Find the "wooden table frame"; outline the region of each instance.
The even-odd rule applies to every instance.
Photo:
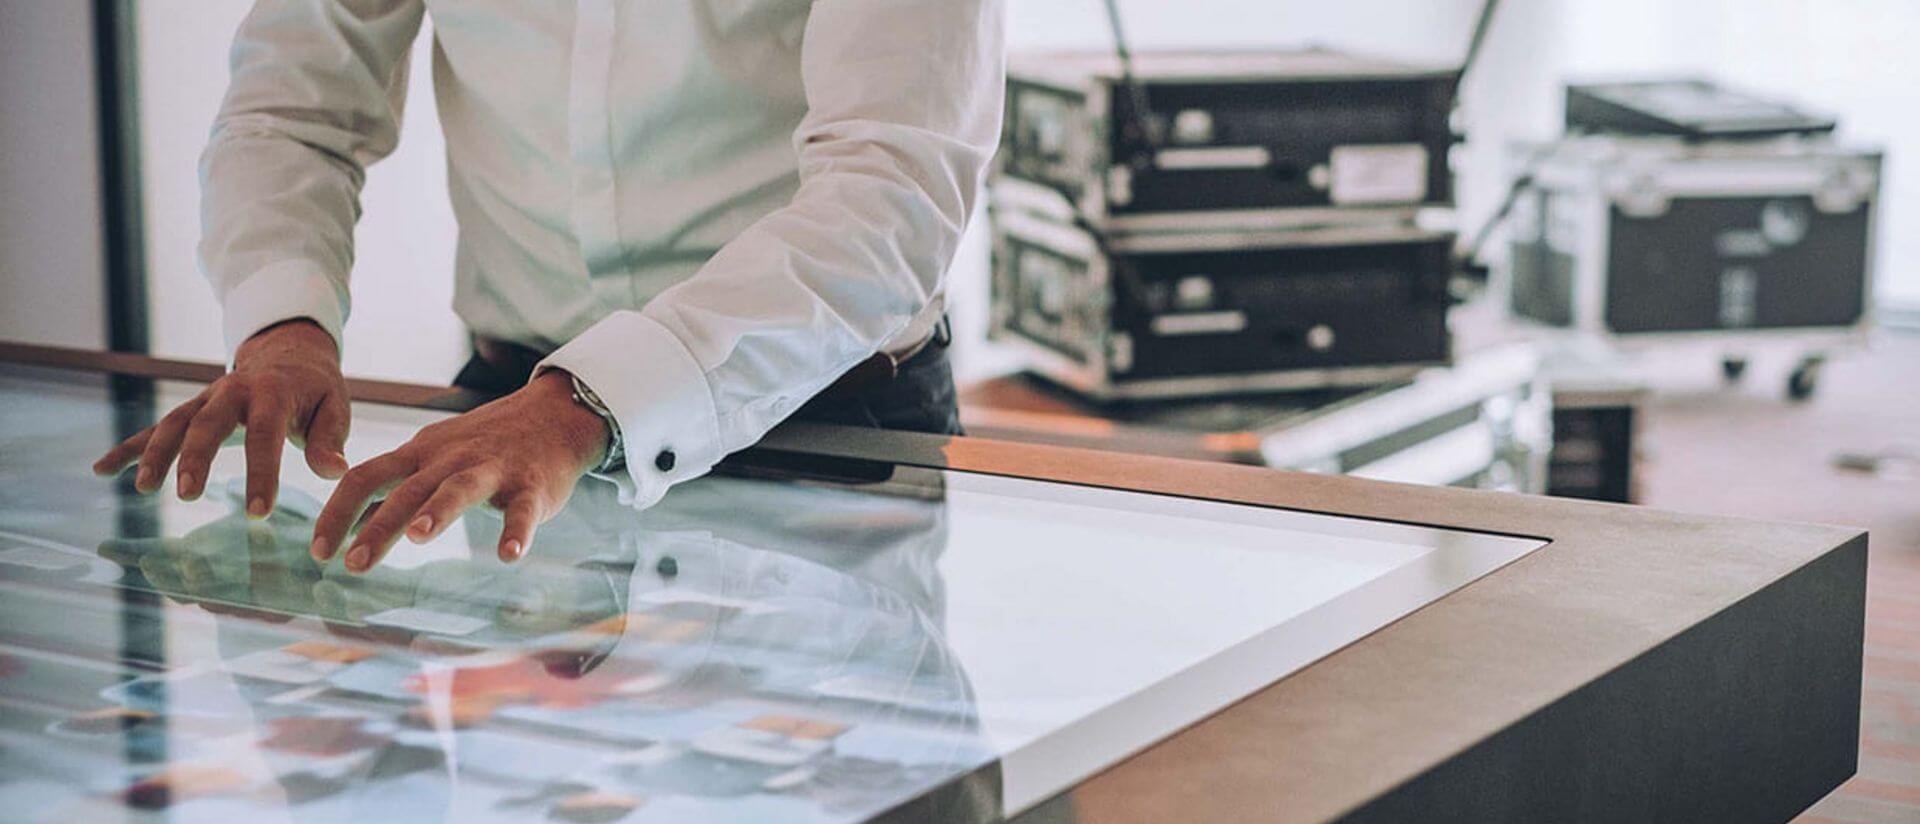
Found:
[[[1552,543],[1139,752],[1023,815],[1030,820],[1149,821],[1785,821],[1854,774],[1857,764],[1867,537],[1861,530],[1819,525],[1768,523],[1534,496],[1411,486],[1225,464],[996,441],[790,424],[774,430],[751,454],[830,457],[949,469],[1545,539]],[[220,366],[0,342],[0,362],[186,381],[210,381]],[[356,400],[451,410],[467,409],[484,399],[463,390],[353,379],[348,388]]]

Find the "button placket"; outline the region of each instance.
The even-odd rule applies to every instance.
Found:
[[[583,260],[590,275],[596,274],[610,261],[618,266],[619,250],[612,138],[611,74],[616,30],[616,9],[613,0],[580,0],[577,7],[569,85],[569,138],[572,167],[572,198],[570,221]]]

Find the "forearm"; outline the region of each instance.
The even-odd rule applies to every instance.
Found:
[[[260,0],[236,32],[232,53],[231,80],[201,162],[201,264],[225,310],[224,332],[229,354],[264,327],[296,316],[311,319],[338,340],[348,309],[348,275],[353,263],[353,230],[366,168],[396,146],[406,75],[406,57],[424,11],[419,0],[372,0],[354,5],[308,0]]]
[[[732,240],[692,278],[658,296],[640,312],[617,313],[558,351],[546,364],[571,369],[606,399],[620,420],[629,452],[626,490],[633,504],[650,505],[671,484],[701,475],[724,455],[750,444],[851,367],[901,336],[939,293],[997,143],[1004,86],[1001,8],[998,0],[846,0],[814,6],[806,29],[802,63],[810,111],[794,135],[801,183],[794,199]]]

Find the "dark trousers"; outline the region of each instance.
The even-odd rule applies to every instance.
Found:
[[[927,344],[921,351],[900,365],[892,378],[880,378],[860,385],[837,387],[807,402],[790,417],[794,420],[861,427],[955,435],[962,434],[957,407],[957,395],[947,354],[948,343],[944,335]],[[524,386],[540,357],[529,350],[525,356],[488,361],[475,354],[453,380],[455,386],[491,395],[503,395]]]

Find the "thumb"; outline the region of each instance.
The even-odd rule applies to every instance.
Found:
[[[310,468],[320,477],[332,480],[340,478],[349,469],[344,453],[344,443],[348,434],[350,418],[350,406],[339,392],[329,392],[321,401],[309,421],[305,433],[305,457]]]
[[[124,565],[137,565],[142,557],[149,553],[160,549],[165,544],[162,538],[109,538],[98,545],[97,552],[103,559]]]

